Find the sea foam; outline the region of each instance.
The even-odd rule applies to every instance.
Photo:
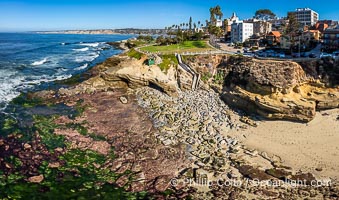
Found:
[[[90,62],[96,59],[99,55],[100,54],[90,54],[92,55],[82,56],[77,56],[75,59],[75,61],[79,63],[84,62]]]
[[[48,62],[47,58],[45,58],[42,60],[33,62],[31,65],[36,66],[41,65],[47,62]]]
[[[73,51],[82,52],[88,51],[90,49],[87,47],[79,49],[73,49]]]
[[[74,69],[75,70],[82,70],[87,68],[88,67],[88,63],[87,63],[83,65]]]
[[[80,43],[79,45],[93,47],[97,47],[101,44],[99,43]]]

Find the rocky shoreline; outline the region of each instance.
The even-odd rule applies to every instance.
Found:
[[[68,88],[62,88],[56,91],[42,91],[34,94],[22,104],[34,108],[49,104],[45,109],[49,109],[61,104],[78,111],[76,115],[56,114],[49,118],[40,118],[36,112],[33,116],[33,125],[17,129],[13,129],[8,126],[16,127],[15,122],[5,119],[6,131],[8,135],[0,139],[0,152],[4,159],[0,160],[2,176],[0,180],[2,187],[10,187],[9,177],[23,171],[23,165],[15,167],[18,162],[25,163],[22,159],[35,159],[35,169],[25,165],[28,170],[23,178],[18,176],[17,181],[24,180],[30,184],[39,184],[34,186],[49,194],[53,189],[43,185],[57,176],[61,184],[69,175],[77,177],[96,176],[83,184],[78,191],[89,191],[93,188],[99,189],[103,198],[109,193],[122,197],[132,196],[136,198],[175,199],[189,198],[198,199],[305,199],[337,199],[339,194],[339,187],[336,180],[328,179],[319,179],[309,171],[299,171],[283,164],[283,160],[277,155],[273,155],[247,147],[229,133],[240,133],[250,125],[255,126],[261,121],[248,118],[228,106],[221,98],[225,94],[211,84],[201,82],[201,87],[196,90],[189,90],[193,76],[173,64],[165,74],[156,66],[147,66],[143,64],[147,57],[143,56],[138,60],[122,54],[111,58],[89,71],[93,75],[87,80]],[[83,151],[87,155],[80,160],[71,160],[73,150],[81,156]],[[20,141],[25,135],[34,133],[36,139]],[[46,147],[50,147],[56,157],[49,158]],[[26,152],[26,156],[15,158],[15,152]],[[258,76],[240,76],[252,81]],[[46,153],[42,155],[36,153],[37,148]],[[63,141],[58,145],[48,146],[57,141]],[[82,173],[87,166],[92,171]],[[204,67],[203,58],[198,63]],[[200,73],[199,66],[192,65]],[[0,192],[1,196],[7,197],[6,193]],[[222,59],[216,60],[219,66]],[[125,192],[116,193],[120,189]],[[46,165],[41,169],[42,162]],[[36,103],[34,99],[42,100]],[[51,169],[54,173],[46,172]]]
[[[175,146],[179,144],[186,146],[186,158],[192,163],[190,167],[178,170],[178,174],[172,186],[176,189],[187,186],[195,188],[197,192],[193,194],[194,199],[219,198],[231,199],[268,198],[291,199],[308,198],[321,198],[323,194],[328,194],[327,198],[335,197],[338,189],[331,193],[331,188],[337,188],[330,180],[322,180],[323,187],[315,187],[310,185],[317,180],[312,174],[297,172],[290,168],[282,165],[282,161],[277,155],[270,156],[265,152],[258,152],[257,150],[248,148],[227,134],[231,130],[238,130],[243,128],[239,120],[239,116],[220,100],[219,95],[212,90],[202,90],[179,93],[178,97],[170,97],[156,90],[149,88],[143,88],[136,91],[138,98],[139,105],[145,108],[153,122],[154,126],[158,128],[159,132],[154,134],[159,141],[166,146]],[[298,181],[304,181],[300,186],[292,185]]]

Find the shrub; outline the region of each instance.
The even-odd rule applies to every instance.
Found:
[[[160,69],[165,72],[167,72],[167,71],[171,65],[178,65],[178,63],[177,59],[174,54],[169,54],[171,55],[163,55],[161,56],[162,60],[162,63],[159,64]]]
[[[139,52],[134,49],[132,49],[126,54],[130,57],[135,58],[138,60],[140,60],[142,58],[143,54]]]

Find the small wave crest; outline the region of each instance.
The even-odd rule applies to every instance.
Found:
[[[82,52],[88,51],[90,49],[87,47],[79,49],[73,49],[73,51]]]
[[[79,45],[93,47],[97,47],[101,44],[99,43],[80,43]]]
[[[79,71],[80,70],[86,69],[88,67],[88,63],[87,63],[83,65],[74,69],[75,70]]]
[[[75,59],[75,60],[77,63],[86,62],[90,62],[96,59],[99,55],[100,54],[90,54],[92,55],[82,56],[77,56]]]
[[[41,65],[47,62],[48,62],[47,58],[45,58],[42,60],[33,62],[31,65],[36,66]]]

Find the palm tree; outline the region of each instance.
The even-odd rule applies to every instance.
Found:
[[[223,14],[221,10],[221,7],[218,5],[215,7],[210,8],[210,21],[214,26],[216,23],[217,18],[220,19],[222,18]]]
[[[191,32],[192,28],[192,17],[190,17],[189,22],[189,29]]]
[[[221,8],[218,4],[215,8],[215,15],[221,20],[223,16],[223,14],[221,10]]]

